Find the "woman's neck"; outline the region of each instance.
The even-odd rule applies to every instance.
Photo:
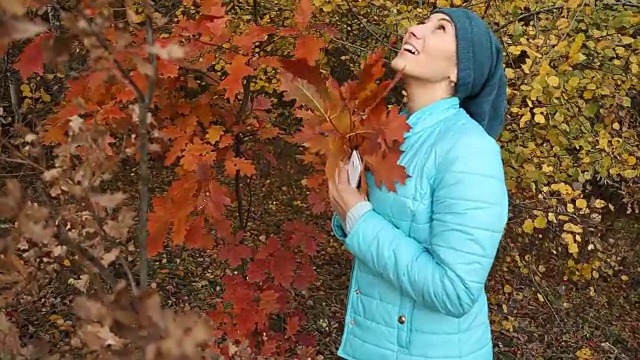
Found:
[[[405,89],[407,93],[408,102],[407,104],[410,113],[414,113],[419,110],[438,101],[452,96],[449,84],[444,82],[436,83],[431,83],[420,80],[405,79]]]

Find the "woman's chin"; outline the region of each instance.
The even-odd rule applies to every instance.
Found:
[[[398,55],[392,60],[391,65],[390,63],[392,69],[395,71],[400,71],[404,70],[407,64],[406,63],[405,59],[402,58],[401,55]]]

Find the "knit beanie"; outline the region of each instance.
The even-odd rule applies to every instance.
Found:
[[[500,42],[491,30],[485,21],[473,12],[464,8],[442,8],[434,11],[434,13],[442,13],[448,16],[454,23],[457,43],[457,82],[455,88],[455,96],[459,98],[461,106],[471,117],[481,125],[490,136],[497,139],[503,127],[507,108],[506,98],[507,92],[507,81],[503,63],[502,48]]]

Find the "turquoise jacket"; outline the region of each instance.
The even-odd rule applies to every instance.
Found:
[[[377,187],[369,172],[366,177],[369,188],[368,202],[362,202],[352,209],[344,224],[335,214],[332,222],[333,232],[354,256],[343,336],[338,353],[342,358],[358,360],[414,360],[418,359],[441,360],[481,360],[494,359],[485,285],[508,218],[508,199],[500,148],[493,138],[461,108],[458,98],[452,97],[437,102],[414,113],[408,119],[411,129],[405,136],[400,164],[405,166],[410,178],[394,192]]]

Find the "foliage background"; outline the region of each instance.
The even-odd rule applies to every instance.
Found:
[[[313,21],[333,26],[338,33],[324,33],[329,48],[319,60],[325,70],[341,82],[354,77],[368,53],[414,23],[426,18],[434,6],[468,6],[484,16],[504,43],[509,87],[509,113],[501,141],[511,199],[511,214],[508,229],[489,283],[492,323],[499,359],[634,359],[640,357],[640,255],[638,244],[640,236],[640,143],[638,137],[640,126],[640,5],[630,1],[571,0],[567,2],[541,1],[382,1],[314,0]],[[313,213],[305,199],[308,191],[304,185],[311,170],[294,157],[300,150],[277,137],[270,144],[279,165],[256,161],[260,173],[248,232],[258,235],[276,232],[287,220],[300,218],[326,227],[327,213]],[[307,332],[316,336],[319,353],[333,359],[340,337],[348,281],[349,257],[327,233],[321,235],[319,254],[313,259],[318,279],[306,295],[297,295],[295,302],[308,313]],[[219,279],[225,272],[224,265],[195,250],[165,250],[155,257],[150,276],[169,307],[209,309],[212,299],[221,296]],[[63,259],[55,275],[48,280],[39,297],[8,305],[24,340],[41,332],[51,344],[67,338],[75,318],[69,310],[69,296],[79,290],[67,284],[75,264]],[[60,101],[64,80],[49,68],[46,73],[17,81],[10,70],[3,75],[2,107],[6,124],[14,120],[9,89],[18,87],[24,122],[31,127],[51,113]],[[281,27],[291,21],[296,4],[290,0],[257,1],[235,1],[227,3],[233,29],[240,33],[252,23]],[[251,84],[253,90],[278,99],[279,75],[270,68],[261,68]],[[185,20],[196,7],[179,1],[155,1],[157,12]],[[163,194],[176,174],[158,162],[152,169],[154,194]],[[285,130],[295,123],[290,114],[290,104],[279,102],[271,117]],[[275,41],[255,57],[291,52],[294,43],[286,39]],[[108,187],[136,190],[128,175],[136,170],[132,162]],[[29,170],[4,162],[1,176],[18,173],[25,183],[30,180]],[[3,67],[9,68],[21,52],[18,46],[5,55]],[[76,60],[67,65],[72,72],[85,66],[79,53]],[[142,14],[142,2],[127,2],[132,13]],[[389,103],[401,104],[403,95],[398,90],[389,97]],[[223,74],[227,64],[221,60],[214,68]],[[42,309],[32,314],[27,308]]]

